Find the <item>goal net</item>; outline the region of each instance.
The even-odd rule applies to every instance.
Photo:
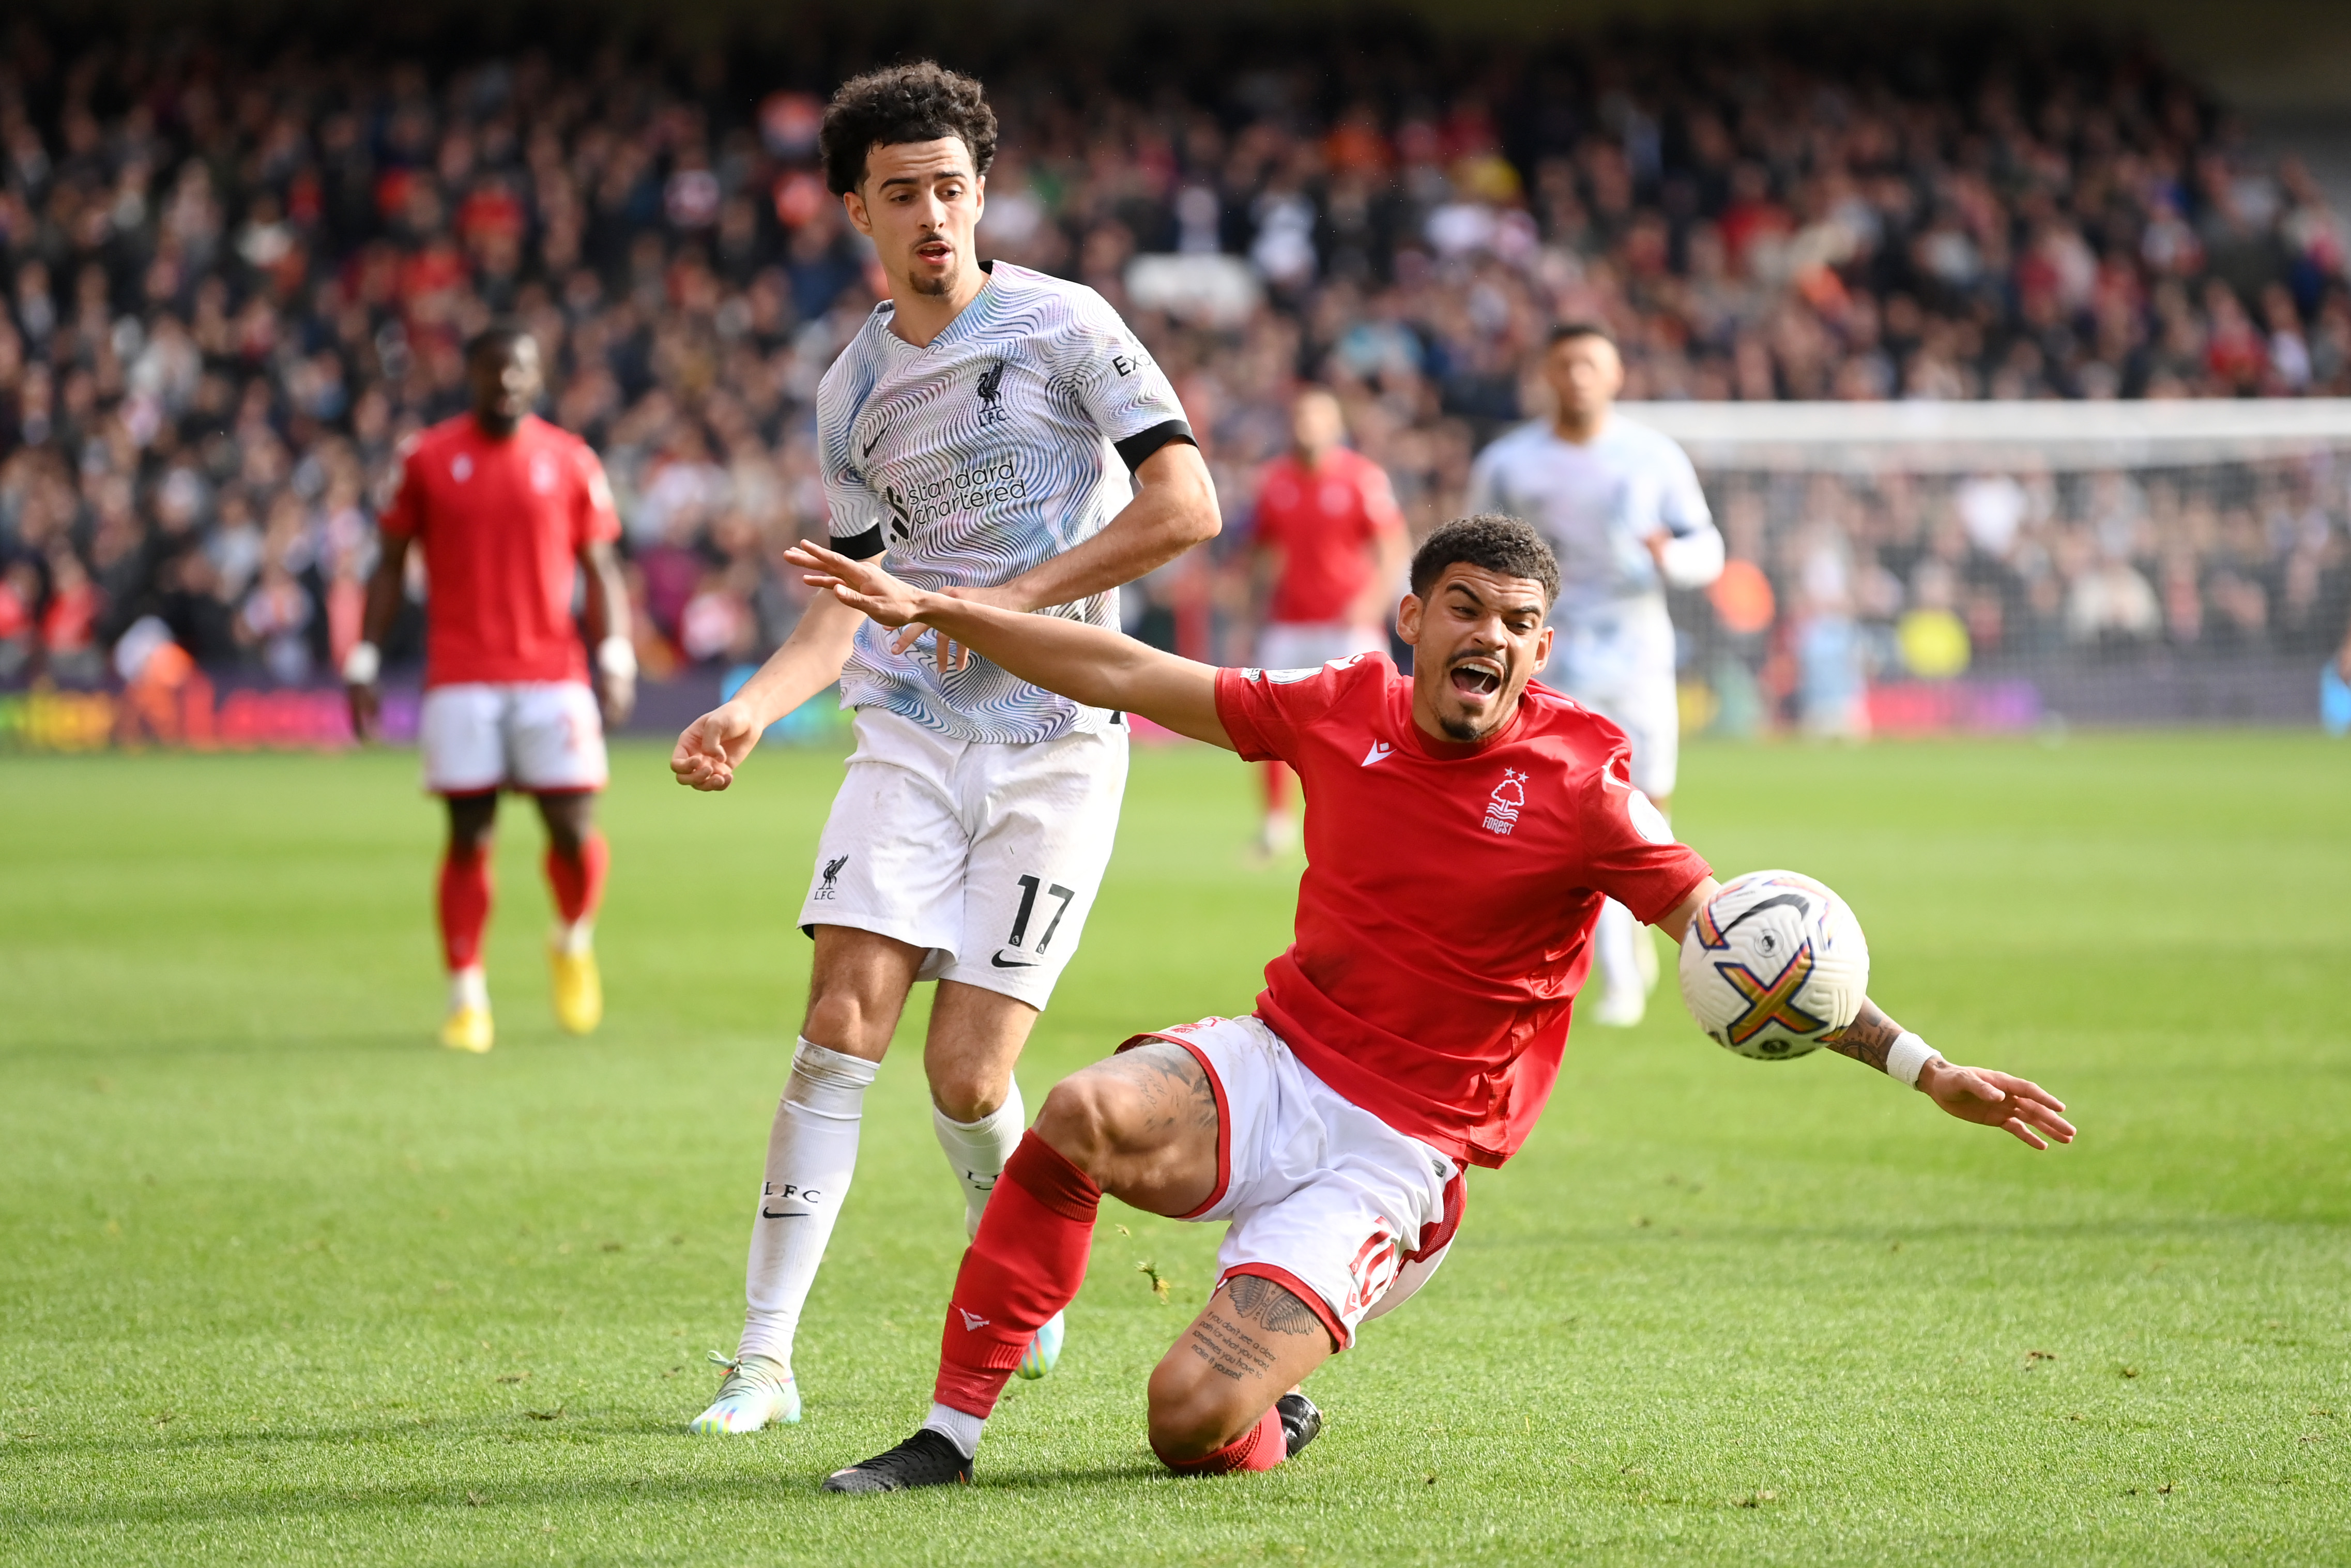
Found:
[[[2310,723],[2320,716],[2324,672],[2343,643],[2351,593],[2351,400],[2115,402],[1626,403],[1622,412],[1677,439],[1698,467],[1731,561],[1710,591],[1676,595],[1685,729],[1733,734],[1781,729],[1841,737],[1888,732],[2024,731],[2068,724]]]

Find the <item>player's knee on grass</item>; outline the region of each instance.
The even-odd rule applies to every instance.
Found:
[[[1188,1353],[1188,1333],[1153,1371],[1148,1385],[1148,1429],[1151,1447],[1164,1460],[1177,1461],[1201,1458],[1230,1445],[1260,1421],[1271,1402],[1257,1385],[1238,1384]]]

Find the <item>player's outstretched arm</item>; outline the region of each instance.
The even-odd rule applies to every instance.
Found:
[[[1182,734],[1229,749],[1237,749],[1216,710],[1216,668],[1169,654],[1112,631],[1055,617],[1007,611],[970,599],[916,590],[869,561],[858,561],[805,540],[785,556],[806,570],[806,582],[825,591],[841,604],[893,629],[920,622],[998,664],[1017,677],[1085,705],[1135,713]]]
[[[1992,1070],[1958,1066],[1929,1051],[1914,1085],[1955,1118],[2004,1130],[2035,1150],[2047,1149],[2050,1139],[2066,1145],[2074,1140],[2075,1129],[2064,1116],[2064,1103],[2032,1082]],[[1906,1031],[1875,1003],[1865,999],[1853,1023],[1822,1041],[1834,1051],[1881,1071],[1889,1071],[1889,1061]],[[1678,945],[1699,909],[1721,889],[1719,882],[1711,876],[1702,879],[1679,904],[1656,923]],[[1912,1036],[1914,1051],[1924,1046]]]
[[[2069,1145],[2076,1135],[2074,1126],[2063,1116],[2064,1103],[2034,1082],[1993,1070],[1959,1066],[1932,1054],[1920,1067],[1916,1085],[1949,1114],[1959,1119],[2004,1130],[2035,1150],[2047,1149],[2050,1140]],[[1890,1056],[1905,1030],[1873,1002],[1865,1000],[1854,1023],[1823,1040],[1833,1051],[1886,1071]]]
[[[672,771],[682,785],[708,792],[725,789],[766,728],[837,680],[850,653],[861,617],[858,612],[823,595],[812,599],[786,642],[730,700],[696,719],[681,735],[671,759]]]

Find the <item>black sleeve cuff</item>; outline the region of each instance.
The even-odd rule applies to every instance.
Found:
[[[1131,473],[1165,446],[1173,442],[1179,442],[1198,446],[1186,421],[1174,418],[1115,443],[1115,450]]]
[[[852,537],[830,538],[828,547],[837,553],[857,560],[871,559],[884,553],[885,544],[883,528],[878,524]]]

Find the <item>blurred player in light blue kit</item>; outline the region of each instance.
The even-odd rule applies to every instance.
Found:
[[[1492,443],[1474,464],[1466,510],[1521,517],[1541,532],[1558,557],[1562,587],[1551,614],[1556,644],[1542,678],[1622,727],[1631,743],[1633,782],[1663,811],[1668,810],[1677,775],[1678,730],[1675,642],[1664,589],[1705,587],[1723,570],[1724,548],[1689,459],[1668,437],[1615,414],[1611,405],[1624,381],[1623,363],[1611,335],[1596,323],[1565,323],[1552,329],[1541,368],[1557,406],[1552,417],[1526,423]],[[1629,1027],[1640,1020],[1658,973],[1655,949],[1627,909],[1611,900],[1594,935],[1602,996],[1590,1016],[1597,1023]]]

